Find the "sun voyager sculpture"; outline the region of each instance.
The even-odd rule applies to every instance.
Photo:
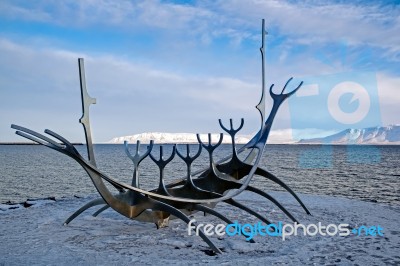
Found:
[[[76,211],[65,221],[65,225],[69,223],[84,211],[95,206],[102,206],[94,213],[95,217],[105,210],[111,208],[127,218],[145,222],[155,223],[158,228],[167,226],[169,217],[172,215],[187,223],[191,222],[188,214],[199,211],[212,215],[229,224],[233,222],[228,218],[213,208],[219,203],[224,202],[246,212],[267,224],[271,223],[266,217],[237,201],[233,198],[244,191],[255,193],[274,204],[280,209],[293,221],[297,222],[293,215],[280,204],[277,200],[267,193],[250,185],[253,175],[259,175],[279,185],[292,195],[306,212],[311,214],[298,196],[281,180],[273,174],[259,166],[274,119],[281,104],[301,87],[302,83],[289,93],[285,93],[286,88],[292,78],[288,80],[280,93],[273,93],[273,83],[268,91],[274,102],[268,118],[265,113],[265,23],[262,19],[262,44],[260,49],[262,65],[262,89],[261,98],[256,107],[261,115],[261,128],[251,139],[247,144],[237,149],[234,136],[242,129],[244,122],[242,118],[238,127],[234,128],[232,118],[228,128],[219,120],[220,127],[228,133],[232,141],[232,153],[221,160],[215,161],[213,157],[213,151],[222,143],[223,134],[221,133],[216,144],[212,144],[211,134],[208,135],[208,142],[203,142],[197,133],[198,147],[194,155],[191,154],[190,146],[186,144],[185,152],[181,152],[174,144],[171,155],[165,159],[161,145],[158,156],[153,155],[153,140],[144,152],[140,152],[140,141],[136,145],[136,150],[133,154],[129,151],[127,142],[125,142],[125,152],[132,162],[134,167],[132,182],[128,184],[121,182],[98,169],[93,148],[89,114],[89,106],[96,103],[96,99],[89,96],[86,88],[83,58],[78,59],[83,114],[79,121],[83,126],[85,135],[88,158],[84,158],[67,139],[47,128],[44,132],[48,135],[43,135],[18,125],[11,125],[18,135],[55,150],[72,158],[86,171],[101,197],[89,202]],[[140,169],[140,164],[146,157],[150,157],[159,168],[159,186],[152,190],[145,190],[139,187],[140,171],[145,169]],[[176,154],[186,164],[186,174],[184,178],[176,176],[176,181],[168,184],[164,182],[164,169]],[[203,149],[208,153],[208,167],[200,171],[192,172],[191,168],[193,161],[199,157]],[[199,229],[199,235],[215,253],[222,253],[220,249]],[[110,184],[117,190],[113,193],[105,184]],[[237,156],[245,152],[244,161]],[[193,229],[197,230],[196,224]]]

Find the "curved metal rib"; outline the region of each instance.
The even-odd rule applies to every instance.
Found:
[[[299,223],[286,208],[285,208],[273,197],[267,193],[251,186],[248,186],[247,190],[255,193],[266,198],[276,205],[279,209],[280,209],[294,222]]]
[[[187,155],[183,156],[178,149],[176,150],[179,157],[186,163],[187,169],[187,174],[186,179],[180,187],[174,188],[166,188],[167,194],[173,196],[177,197],[190,198],[204,199],[209,198],[217,198],[222,196],[216,193],[201,189],[194,184],[192,175],[191,174],[191,165],[194,160],[200,156],[202,150],[202,146],[203,145],[199,144],[198,152],[191,158],[190,153],[189,143],[186,146]]]
[[[311,215],[311,213],[307,208],[305,205],[293,190],[277,177],[268,171],[261,168],[259,168],[256,170],[256,174],[264,177],[280,185],[281,186],[291,194],[302,207],[307,214],[310,215]]]
[[[169,158],[165,159],[163,157],[163,146],[160,146],[160,155],[158,161],[150,152],[149,155],[150,157],[153,161],[159,168],[160,175],[159,176],[159,186],[157,192],[162,194],[170,196],[170,195],[167,190],[164,183],[164,170],[167,164],[170,163],[175,156],[176,150],[176,145],[173,145],[173,149],[171,154]]]
[[[251,170],[252,166],[246,164],[239,160],[234,162],[233,161],[223,164],[216,166],[218,170],[224,173],[232,176],[236,179],[240,179],[248,174]],[[262,176],[274,182],[282,187],[294,197],[299,204],[300,204],[307,214],[311,215],[310,211],[306,207],[294,191],[282,181],[274,175],[267,171],[259,167],[254,174]],[[256,193],[262,196],[273,202],[284,212],[293,220],[292,215],[280,204],[271,196],[264,192],[258,189],[261,193]],[[250,186],[245,190],[255,192],[254,188]],[[262,193],[265,193],[265,195],[262,195]]]
[[[221,164],[217,165],[217,169],[224,173],[225,173],[233,177],[238,180],[239,179],[243,177],[243,176],[238,175],[238,171],[239,171],[242,164],[241,160],[238,157],[237,151],[236,148],[235,136],[240,130],[243,127],[244,121],[242,117],[240,126],[236,129],[233,128],[233,123],[231,118],[230,121],[230,129],[227,129],[222,123],[221,119],[219,119],[219,123],[222,129],[228,133],[230,135],[232,143],[232,154],[231,158],[228,162]]]
[[[140,141],[138,140],[136,144],[136,151],[134,155],[130,153],[128,145],[128,141],[124,141],[125,152],[128,157],[133,162],[134,168],[131,186],[139,188],[140,187],[139,178],[139,164],[149,155],[152,150],[154,142],[153,140],[150,141],[150,145],[146,147],[148,148],[147,149],[144,153],[140,153],[139,148],[140,150]]]
[[[181,159],[186,163],[187,167],[187,179],[185,183],[182,187],[176,188],[167,189],[162,185],[159,186],[158,193],[165,194],[177,197],[189,197],[201,199],[202,198],[218,197],[222,196],[216,193],[200,189],[193,182],[191,174],[191,165],[194,160],[200,156],[202,147],[199,143],[199,148],[197,153],[193,157],[190,155],[190,151],[189,144],[187,143],[186,148],[187,155],[185,156],[180,153],[178,149],[176,149],[176,152]],[[228,218],[214,210],[206,206],[198,204],[186,203],[187,204],[167,201],[165,202],[179,209],[196,210],[203,211],[204,214],[208,213],[217,217],[228,223],[232,223]],[[161,171],[164,167],[163,165],[159,166]],[[225,201],[229,204],[232,202]],[[162,152],[159,156],[162,157]],[[243,205],[237,204],[241,207]]]
[[[64,225],[67,225],[78,216],[83,212],[88,209],[95,206],[103,204],[105,204],[105,203],[104,199],[100,198],[99,199],[95,199],[87,203],[76,211],[68,218],[67,219],[64,223]]]
[[[223,201],[225,202],[236,207],[241,209],[256,217],[268,225],[272,223],[266,218],[261,215],[255,211],[236,201],[232,199],[228,199],[230,200]]]
[[[200,143],[198,146],[198,152],[193,156],[190,155],[190,145],[188,144],[186,144],[186,149],[187,153],[186,156],[182,155],[179,151],[179,149],[176,149],[176,152],[179,157],[184,161],[187,167],[187,173],[186,180],[186,184],[190,184],[190,185],[194,186],[193,184],[191,172],[191,166],[194,160],[196,160],[200,155],[202,150],[202,146]]]
[[[226,131],[230,136],[232,140],[232,153],[231,160],[224,164],[217,166],[217,169],[222,169],[221,173],[224,172],[238,179],[242,178],[244,176],[243,174],[247,169],[246,165],[238,158],[235,143],[235,136],[243,126],[243,118],[240,125],[237,129],[233,129],[233,123],[231,118],[230,120],[230,129],[227,129],[222,123],[220,119],[219,121],[220,125],[224,131]],[[222,194],[226,191],[230,189],[235,189],[241,186],[240,184],[221,178],[219,173],[214,170],[213,162],[211,162],[208,172],[203,174],[201,177],[209,176],[206,182],[198,181],[197,180],[197,184],[200,188],[208,190],[215,189],[210,191]],[[269,200],[275,204],[279,208],[292,220],[296,222],[297,220],[274,198],[267,193],[253,187],[249,186],[245,189],[252,192],[253,192]],[[211,158],[213,150],[207,148],[209,153]],[[205,183],[213,183],[212,187]]]
[[[194,207],[195,210],[201,211],[205,213],[208,213],[219,218],[224,221],[228,224],[233,224],[233,222],[229,219],[218,212],[208,207],[202,205],[196,204]],[[255,243],[254,239],[250,239],[249,242],[251,243]]]
[[[201,189],[213,192],[214,193],[223,194],[230,190],[240,188],[242,185],[233,181],[231,177],[220,172],[217,169],[213,159],[213,152],[216,148],[221,143],[223,134],[221,134],[219,142],[215,145],[211,145],[211,137],[209,133],[208,145],[204,144],[200,139],[198,134],[197,136],[200,143],[209,153],[209,170],[201,175],[198,179],[193,180],[194,184]],[[231,198],[223,201],[227,203],[241,209],[258,218],[265,223],[270,224],[270,221],[249,208],[244,206]],[[233,128],[231,132],[234,132]],[[247,184],[246,190],[248,186]]]
[[[175,208],[167,204],[160,202],[158,202],[154,204],[153,209],[163,211],[165,211],[176,217],[180,219],[186,223],[189,224],[190,220],[191,219],[182,212]],[[199,231],[199,234],[202,239],[212,248],[215,253],[221,254],[222,252],[203,232],[202,230],[197,229],[197,227],[195,224],[195,231]]]
[[[106,210],[110,208],[110,206],[106,204],[106,205],[102,207],[94,213],[93,214],[93,215],[91,216],[96,217],[100,214]]]
[[[231,129],[229,130],[223,126],[223,125],[220,119],[219,122],[222,128],[231,136],[233,149],[232,152],[232,156],[230,161],[219,165],[217,165],[217,169],[222,172],[228,174],[236,179],[240,179],[249,173],[252,166],[242,161],[238,158],[234,140],[235,134],[239,131],[241,127],[237,130],[233,130],[232,119],[230,121]],[[303,208],[307,214],[311,214],[310,213],[303,203],[295,193],[283,182],[273,175],[267,171],[257,167],[256,174],[263,176],[271,180],[280,185],[293,195]],[[260,195],[266,198],[276,204],[288,217],[294,221],[296,220],[281,204],[270,195],[252,187],[248,186],[247,190],[255,192]],[[283,90],[284,90],[290,80],[286,84]],[[243,121],[241,125],[242,127]]]

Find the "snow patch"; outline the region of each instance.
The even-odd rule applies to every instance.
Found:
[[[148,144],[152,140],[158,144],[185,144],[198,143],[197,139],[196,134],[190,133],[170,133],[152,132],[143,133],[127,136],[118,137],[114,138],[107,142],[111,144],[121,144],[127,141],[132,144],[136,144],[137,140],[144,144]],[[250,137],[245,135],[238,135],[235,140],[237,144],[246,144],[250,139]],[[224,133],[222,143],[227,144],[231,144],[231,137]],[[216,143],[220,139],[220,134],[215,134],[211,134],[212,142]],[[200,134],[200,139],[205,142],[208,141],[208,134]]]

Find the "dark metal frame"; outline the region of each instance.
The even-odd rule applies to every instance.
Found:
[[[105,205],[93,214],[96,216],[110,207],[121,214],[131,219],[155,223],[158,228],[168,225],[168,219],[172,215],[189,224],[190,219],[186,214],[198,211],[208,213],[228,223],[233,223],[230,219],[213,209],[217,203],[224,202],[243,210],[268,224],[269,220],[255,211],[232,199],[245,190],[258,194],[276,205],[292,220],[298,222],[291,213],[269,194],[249,185],[254,174],[262,176],[274,182],[282,187],[295,197],[306,213],[310,213],[298,196],[282,181],[266,170],[258,166],[260,162],[271,128],[274,119],[281,104],[301,87],[302,83],[295,89],[289,93],[284,92],[291,79],[289,79],[280,93],[276,95],[272,90],[273,84],[270,88],[269,93],[273,100],[272,110],[265,121],[265,37],[266,33],[264,20],[262,20],[262,45],[260,49],[262,62],[262,93],[260,101],[256,107],[260,111],[261,121],[261,128],[255,136],[245,145],[239,149],[236,148],[235,135],[242,129],[244,122],[242,118],[238,128],[234,129],[232,119],[230,119],[230,129],[226,128],[219,119],[220,127],[230,135],[232,142],[232,154],[221,161],[215,162],[213,158],[213,152],[222,142],[223,134],[221,133],[217,144],[211,145],[211,134],[208,135],[208,144],[204,143],[197,134],[199,145],[198,151],[193,157],[190,153],[189,145],[186,146],[186,155],[182,154],[174,145],[170,158],[164,159],[162,145],[160,149],[160,154],[158,159],[151,153],[153,148],[153,140],[144,153],[140,152],[140,141],[137,142],[135,154],[131,154],[125,141],[125,152],[132,162],[134,169],[131,185],[126,184],[101,172],[97,167],[93,148],[89,114],[89,106],[96,103],[96,99],[89,96],[86,86],[83,59],[78,58],[83,115],[79,121],[83,126],[87,145],[88,159],[83,158],[70,142],[56,133],[47,129],[45,131],[51,138],[21,126],[11,125],[17,134],[69,156],[79,163],[88,174],[101,197],[91,201],[79,209],[66,220],[65,224],[69,223],[84,211],[94,206]],[[159,185],[157,189],[149,191],[140,188],[139,165],[146,157],[150,157],[159,168]],[[185,162],[187,171],[186,177],[169,184],[164,183],[164,169],[176,154]],[[205,169],[192,173],[191,166],[194,160],[198,158],[203,148],[208,152],[209,160],[209,166]],[[200,237],[217,253],[221,253],[220,249],[199,229]],[[118,193],[114,194],[106,187],[105,182],[114,186]],[[249,152],[245,160],[239,160],[238,153]]]

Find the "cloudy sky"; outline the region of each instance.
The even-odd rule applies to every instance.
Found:
[[[97,104],[91,106],[92,131],[95,142],[105,142],[114,137],[149,132],[220,132],[217,119],[246,119],[242,134],[253,134],[260,127],[260,118],[254,106],[258,103],[261,92],[261,65],[259,49],[261,42],[261,19],[266,19],[266,79],[267,89],[273,82],[277,92],[291,76],[296,77],[288,86],[288,90],[295,88],[302,79],[306,85],[280,109],[274,124],[274,136],[285,138],[293,130],[307,136],[323,135],[349,127],[376,126],[400,123],[400,9],[395,2],[385,1],[233,1],[113,1],[109,0],[51,1],[31,1],[1,0],[0,5],[0,141],[21,141],[9,127],[13,123],[39,131],[48,128],[61,134],[71,141],[84,141],[84,134],[78,121],[81,113],[77,58],[84,57],[87,85],[91,97],[97,98]],[[267,96],[267,114],[272,101]]]

